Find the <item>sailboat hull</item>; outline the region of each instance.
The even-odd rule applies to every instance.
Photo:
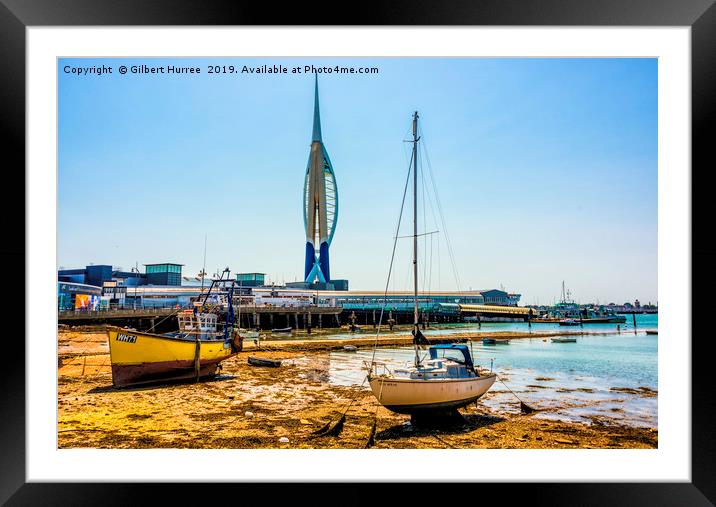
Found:
[[[406,414],[454,410],[468,405],[474,402],[485,394],[495,382],[496,374],[491,374],[479,377],[464,379],[436,379],[432,380],[404,379],[382,376],[370,377],[369,383],[374,394],[380,403],[390,410],[397,413]]]

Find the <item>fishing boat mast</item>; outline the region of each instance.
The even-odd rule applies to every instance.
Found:
[[[417,220],[417,143],[419,139],[417,132],[418,113],[416,110],[413,116],[413,170],[413,188],[414,192],[413,199],[414,223],[413,246],[414,298],[414,326],[413,331],[415,354],[415,362],[416,368],[420,363],[419,350],[418,346],[419,326],[418,317],[419,319],[418,298],[418,275],[417,252],[418,245],[417,238],[418,237]]]

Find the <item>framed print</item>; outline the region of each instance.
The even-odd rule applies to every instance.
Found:
[[[300,8],[272,13],[262,7],[186,2],[136,6],[124,3],[4,1],[2,12],[4,133],[13,157],[6,193],[26,196],[24,229],[3,249],[7,265],[26,267],[25,295],[8,298],[8,323],[21,303],[26,318],[25,341],[8,335],[3,391],[1,496],[9,503],[125,503],[141,492],[137,482],[221,483],[222,488],[272,482],[334,482],[362,502],[373,494],[364,483],[478,482],[495,489],[506,481],[525,500],[569,505],[650,502],[659,505],[709,505],[715,499],[706,340],[693,338],[692,304],[704,302],[712,250],[704,242],[703,176],[712,157],[706,130],[712,120],[716,11],[711,1],[671,4],[549,2],[536,9],[529,2],[396,6],[359,11],[349,27],[333,19],[313,19]],[[173,488],[169,497],[204,499],[205,485]],[[5,212],[16,227],[18,203]],[[707,279],[691,286],[694,271]],[[278,494],[266,483],[258,492]],[[305,489],[295,484],[285,498]]]

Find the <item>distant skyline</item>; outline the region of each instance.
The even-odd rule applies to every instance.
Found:
[[[560,297],[562,279],[578,302],[622,303],[639,299],[642,304],[657,302],[657,59],[271,58],[143,59],[60,59],[58,66],[58,266],[72,268],[105,263],[128,270],[137,263],[175,262],[184,264],[184,276],[194,276],[202,269],[205,234],[207,238],[207,273],[229,266],[233,272],[265,272],[274,283],[302,280],[305,250],[302,204],[303,182],[312,134],[313,82],[312,74],[206,74],[207,65],[248,65],[378,67],[378,74],[319,74],[322,135],[335,170],[339,197],[338,223],[331,250],[331,277],[349,279],[351,289],[384,290],[408,160],[406,142],[412,112],[418,111],[463,290],[501,288],[523,294],[521,304],[549,304]],[[427,289],[457,290],[447,249],[435,240],[421,239],[421,266],[421,287]],[[391,290],[410,289],[410,242],[400,239]],[[117,74],[118,66],[199,66],[199,75]],[[66,67],[113,66],[113,74],[80,76],[63,72]],[[433,231],[428,209],[420,231]]]

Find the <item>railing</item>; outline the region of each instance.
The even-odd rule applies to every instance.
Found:
[[[151,304],[143,303],[131,303],[117,304],[113,303],[108,306],[92,309],[86,308],[72,309],[58,309],[58,313],[61,317],[74,316],[82,316],[93,317],[114,312],[135,313],[145,313],[148,311],[176,311],[188,309],[192,309],[193,305],[184,305],[176,304],[172,305],[164,303]],[[252,310],[273,310],[279,312],[283,310],[289,311],[319,309],[322,308],[340,308],[340,306],[320,305],[276,305],[267,304],[263,305],[241,305],[241,313],[251,313]],[[239,307],[234,305],[234,312],[239,313]]]
[[[107,311],[124,310],[144,310],[167,309],[173,309],[192,308],[188,305],[182,305],[162,303],[151,304],[143,303],[128,303],[120,304],[112,303],[107,306],[102,307],[98,307],[94,309],[86,308],[60,308],[59,312],[84,313],[94,313]]]

